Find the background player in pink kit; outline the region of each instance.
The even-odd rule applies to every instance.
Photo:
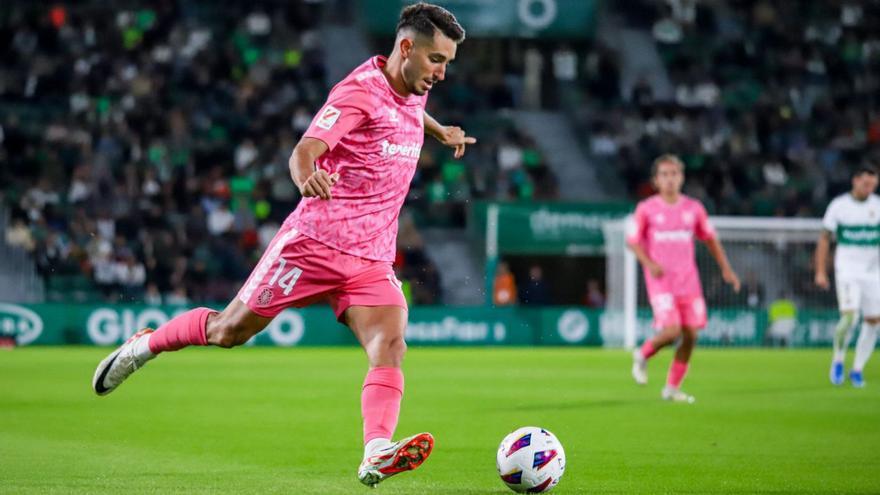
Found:
[[[388,58],[377,56],[366,61],[332,89],[327,100],[292,153],[289,163],[292,178],[304,196],[296,210],[288,217],[237,296],[221,313],[202,307],[180,315],[156,330],[143,329],[100,363],[93,377],[93,389],[101,396],[113,391],[123,380],[161,352],[177,350],[190,345],[214,345],[228,348],[245,343],[288,306],[302,307],[319,300],[329,300],[338,320],[349,326],[365,350],[370,365],[362,389],[365,454],[357,474],[362,483],[373,486],[389,476],[418,467],[432,451],[434,438],[426,432],[393,443],[404,385],[401,363],[406,349],[404,334],[407,323],[407,304],[392,270],[399,213],[416,169],[425,132],[452,147],[459,158],[467,145],[476,142],[459,128],[443,126],[424,112],[427,94],[434,84],[445,79],[445,72],[465,34],[453,15],[440,7],[421,3],[404,8],[400,17],[394,49]]]
[[[639,203],[634,214],[634,223],[627,237],[627,243],[642,264],[648,295],[654,316],[654,327],[659,331],[654,337],[646,340],[641,348],[634,351],[632,374],[638,384],[647,384],[646,361],[663,347],[681,338],[662,393],[663,399],[684,402],[693,402],[694,398],[679,389],[686,374],[690,357],[696,343],[698,331],[706,325],[706,308],[695,259],[694,237],[704,242],[720,267],[724,280],[738,292],[740,288],[739,278],[732,268],[709,220],[706,210],[699,201],[681,194],[681,189],[684,182],[684,165],[677,156],[663,154],[653,163],[652,176],[657,194]]]

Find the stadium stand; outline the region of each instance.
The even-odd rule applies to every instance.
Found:
[[[265,10],[239,3],[219,8],[199,2],[137,2],[121,12],[95,8],[89,3],[54,8],[49,17],[23,3],[0,24],[3,67],[0,71],[0,100],[3,112],[2,153],[8,165],[0,172],[12,224],[5,241],[31,252],[45,283],[47,300],[116,300],[176,303],[227,300],[255,263],[276,229],[300,199],[287,170],[288,155],[321,103],[330,82],[314,22],[325,14],[320,3],[299,1]],[[473,198],[541,199],[555,196],[555,179],[532,141],[502,116],[485,116],[512,101],[498,85],[470,83],[463,76],[431,103],[439,118],[456,118],[484,140],[480,151],[457,162],[440,146],[427,145],[408,201],[397,264],[415,304],[440,301],[439,272],[425,253],[415,224],[463,226],[466,203]]]
[[[686,192],[702,200],[714,213],[768,216],[819,216],[830,198],[848,188],[850,169],[864,160],[877,161],[880,130],[880,7],[876,2],[821,2],[750,0],[723,2],[671,1],[625,2],[618,6],[630,24],[651,30],[673,86],[672,98],[659,99],[646,75],[623,98],[592,102],[603,107],[581,123],[589,130],[592,154],[618,170],[632,199],[651,193],[644,166],[662,150],[679,152],[687,162],[689,179]]]

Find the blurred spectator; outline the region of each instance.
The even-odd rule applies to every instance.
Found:
[[[33,221],[37,221],[42,218],[47,205],[57,205],[60,201],[60,195],[54,190],[48,177],[41,177],[37,183],[25,193],[21,200],[21,208],[27,212],[29,218]]]
[[[235,217],[225,202],[219,202],[208,215],[207,222],[207,230],[212,235],[221,235],[230,232],[235,221]]]
[[[551,302],[549,289],[543,277],[543,269],[538,265],[532,265],[529,270],[529,279],[524,285],[520,294],[520,301],[525,305],[547,305]]]
[[[131,301],[138,301],[143,299],[143,292],[146,279],[146,273],[144,265],[135,259],[134,255],[130,252],[123,252],[113,265],[115,283],[120,287],[121,296],[124,300]]]
[[[31,231],[26,222],[22,218],[17,218],[12,221],[12,225],[7,230],[5,234],[5,240],[8,245],[15,247],[21,248],[29,252],[33,251],[35,247],[35,241]]]
[[[190,304],[190,300],[187,296],[187,292],[184,287],[180,286],[175,288],[170,294],[166,295],[165,299],[167,305],[176,306],[186,306]]]
[[[409,300],[414,304],[436,304],[441,301],[442,293],[440,285],[439,271],[427,255],[424,248],[424,241],[415,224],[413,216],[408,210],[403,210],[400,217],[397,244],[397,255],[394,263],[395,273],[405,288],[405,295],[409,294]]]
[[[766,340],[769,345],[774,346],[787,346],[791,345],[794,332],[797,326],[797,307],[793,300],[787,295],[781,295],[779,298],[771,303],[768,310],[769,327],[767,333]]]
[[[157,306],[162,304],[162,299],[161,294],[158,287],[155,283],[149,283],[146,287],[144,295],[144,302],[149,305]]]
[[[496,306],[506,306],[516,304],[517,298],[517,288],[515,279],[506,262],[502,261],[498,265],[494,279],[493,292],[493,304]]]
[[[605,307],[606,299],[601,290],[598,280],[594,279],[589,279],[586,284],[586,291],[583,298],[583,304],[588,307],[593,308],[600,309]]]
[[[748,272],[743,283],[741,293],[745,298],[745,306],[752,309],[762,309],[765,302],[765,292],[764,285],[760,280],[756,272]]]

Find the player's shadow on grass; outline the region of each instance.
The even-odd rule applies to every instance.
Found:
[[[508,405],[505,407],[497,407],[487,408],[487,410],[498,411],[506,411],[515,410],[522,411],[584,409],[620,407],[649,402],[656,402],[656,398],[651,398],[615,399],[593,400],[576,400],[560,402],[544,402]]]
[[[725,395],[754,396],[765,395],[776,395],[804,393],[834,390],[840,387],[834,387],[830,385],[809,385],[801,387],[794,387],[790,386],[784,387],[756,388],[743,388],[719,389],[718,393]]]
[[[812,490],[808,489],[749,489],[728,488],[715,491],[697,490],[699,491],[681,490],[668,491],[672,493],[687,495],[710,495],[714,494],[725,495],[783,495],[795,494],[812,493]]]
[[[724,489],[716,491],[708,491],[704,490],[694,491],[683,490],[663,491],[659,493],[674,493],[686,495],[706,495],[719,494],[730,495],[734,494],[749,495],[779,495],[800,494],[805,492],[802,490],[772,489],[762,490],[732,489]],[[509,494],[513,492],[503,487],[495,489],[457,489],[448,493],[463,494]],[[590,493],[590,490],[577,487],[568,487],[567,490],[575,490],[571,493]],[[602,493],[625,494],[629,494],[634,492],[628,491],[608,491],[602,490]],[[635,492],[638,493],[656,493],[647,489],[643,492]],[[560,484],[565,486],[564,477]]]

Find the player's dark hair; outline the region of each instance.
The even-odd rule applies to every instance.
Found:
[[[874,165],[866,164],[867,165],[862,165],[856,168],[853,174],[853,178],[859,177],[865,174],[874,176],[878,176],[878,169]]]
[[[656,177],[659,170],[660,165],[667,162],[677,164],[682,172],[684,172],[685,168],[684,164],[680,158],[677,155],[668,153],[661,155],[654,160],[652,164],[651,173],[652,178]]]
[[[423,2],[419,2],[404,8],[401,12],[396,32],[406,29],[411,29],[422,36],[433,38],[435,31],[439,29],[444,35],[458,44],[465,40],[465,32],[453,14],[441,7]]]

